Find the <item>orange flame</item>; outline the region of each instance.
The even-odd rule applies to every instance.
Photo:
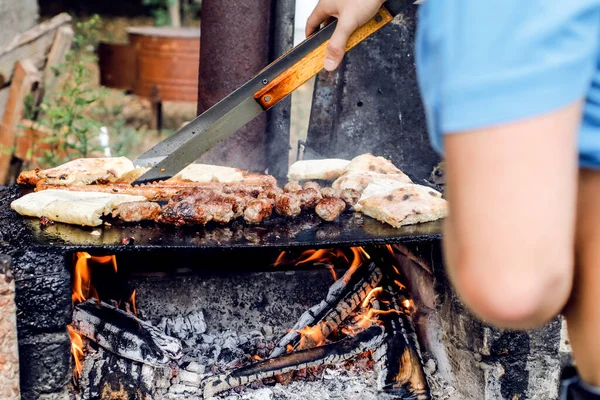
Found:
[[[345,283],[348,283],[348,280],[359,266],[363,264],[363,255],[366,259],[370,259],[370,257],[366,251],[361,247],[351,247],[353,254],[353,259],[345,279]]]
[[[378,310],[370,308],[367,313],[363,314],[356,324],[360,329],[365,329],[372,325],[380,322],[378,317],[381,315],[397,314],[399,312],[395,309],[389,310]]]
[[[274,263],[273,266],[276,267],[283,263],[286,257],[286,252],[284,251],[282,251]]]
[[[360,253],[368,260],[372,259],[371,258],[369,254],[365,251],[363,247],[358,247]]]
[[[130,298],[129,299],[129,304],[131,304],[133,315],[137,317],[136,298],[136,290],[134,289]]]
[[[334,265],[327,265],[327,267],[332,275],[333,280],[336,281],[337,281],[337,275],[333,266]]]
[[[320,324],[313,326],[307,326],[297,332],[301,334],[301,338],[298,345],[300,349],[304,349],[319,346],[325,343],[326,338],[324,335]]]
[[[83,345],[83,341],[81,336],[69,325],[67,325],[71,341],[71,352],[73,355],[75,363],[75,370],[73,371],[74,379],[77,380],[82,371],[82,361],[84,357]]]
[[[365,298],[362,304],[363,309],[364,308],[367,308],[369,305],[371,298],[376,295],[382,292],[384,288],[380,287],[375,287],[377,288],[372,289]]]
[[[307,263],[312,262],[319,262],[328,264],[332,262],[337,259],[341,259],[348,263],[347,257],[341,249],[320,249],[318,250],[308,250],[304,252],[300,255],[299,259],[296,263],[296,266]]]
[[[256,354],[252,356],[252,359],[256,361],[262,361],[263,359],[263,358]]]
[[[79,303],[91,298],[95,298],[99,303],[100,299],[95,289],[92,285],[91,282],[92,275],[91,262],[101,264],[111,263],[116,274],[118,270],[117,263],[115,255],[107,256],[92,256],[86,252],[76,252],[76,262],[73,275],[72,303]]]
[[[395,280],[394,279],[394,283],[401,289],[399,290],[403,290],[406,289],[405,285],[400,282],[401,281]]]
[[[86,300],[89,294],[91,282],[91,269],[89,268],[88,261],[91,257],[88,253],[82,252],[76,253],[77,259],[74,271],[72,301],[74,302],[82,302]]]
[[[390,254],[394,255],[395,253],[393,247],[389,244],[387,244],[385,245],[387,249],[390,253]]]

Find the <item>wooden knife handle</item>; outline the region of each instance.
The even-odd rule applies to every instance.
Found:
[[[295,64],[270,82],[254,94],[254,98],[266,111],[272,107],[323,69],[327,45],[330,41],[326,41]],[[346,51],[351,49],[391,21],[393,17],[385,7],[382,7],[375,16],[351,35],[346,46]]]

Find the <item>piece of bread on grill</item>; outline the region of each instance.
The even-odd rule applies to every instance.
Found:
[[[360,211],[361,205],[361,201],[373,196],[380,195],[386,195],[396,189],[412,185],[414,184],[395,180],[391,179],[379,178],[374,178],[366,187],[362,192],[359,199],[354,207],[356,211]]]
[[[359,202],[360,206],[361,212],[375,219],[389,224],[397,228],[402,226],[438,220],[447,216],[447,202],[442,197],[441,193],[428,187],[414,184],[395,189],[387,194],[371,196]]]
[[[350,163],[350,161],[341,159],[322,159],[320,160],[303,160],[295,162],[289,167],[288,178],[291,181],[322,180],[333,181],[339,177]]]
[[[76,225],[97,226],[103,223],[101,217],[112,213],[119,205],[127,202],[146,201],[145,197],[137,196],[90,192],[75,192],[64,190],[47,190],[28,194],[12,202],[10,207],[21,215],[40,218],[44,216],[53,221]]]
[[[381,174],[391,174],[404,175],[404,173],[394,165],[391,161],[379,156],[375,156],[369,153],[366,153],[353,158],[344,171],[362,171]]]
[[[245,175],[244,171],[236,168],[235,168],[204,164],[191,164],[174,177],[185,181],[202,182],[238,183],[243,181]]]
[[[403,183],[413,183],[408,176],[402,173],[398,174],[384,174],[366,171],[352,170],[344,172],[332,185],[333,188],[338,190],[353,189],[361,193],[365,190],[368,185],[375,180],[385,180]]]
[[[28,171],[21,173],[17,182],[21,184],[35,185],[39,179],[45,179],[48,184],[59,185],[86,185],[98,182],[102,183],[118,181],[122,176],[135,169],[133,163],[125,157],[116,157],[112,158],[82,158],[73,160],[54,168],[42,170]]]
[[[144,174],[150,170],[150,168],[146,167],[135,167],[134,169],[124,174],[118,179],[117,183],[132,183]]]

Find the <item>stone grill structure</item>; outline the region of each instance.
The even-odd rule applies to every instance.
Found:
[[[398,245],[402,251],[414,254],[413,260],[399,256],[399,264],[416,305],[415,323],[422,350],[424,364],[434,399],[508,399],[551,399],[556,398],[559,366],[569,358],[561,323],[558,319],[542,329],[530,332],[510,332],[497,330],[478,321],[463,307],[450,287],[444,273],[439,240]],[[172,250],[138,251],[135,246],[123,246],[117,258],[124,269],[129,265],[143,274],[131,276],[131,285],[139,290],[138,307],[149,321],[158,321],[167,314],[185,315],[199,308],[204,310],[207,324],[222,332],[228,329],[260,329],[264,325],[283,332],[303,311],[323,297],[328,285],[323,282],[329,271],[275,271],[266,260],[275,258],[280,250],[240,251],[223,252],[223,262],[217,264],[220,254],[207,256],[205,250]],[[87,249],[44,246],[23,242],[16,246],[7,233],[19,225],[0,224],[3,246],[0,250],[12,257],[12,271],[16,288],[16,309],[19,344],[20,382],[23,399],[68,400],[72,371],[69,336],[66,327],[72,317],[70,272],[73,264],[73,252]],[[2,277],[8,276],[7,261],[3,261]],[[13,237],[18,237],[20,233],[12,231]],[[6,340],[1,351],[5,351]]]

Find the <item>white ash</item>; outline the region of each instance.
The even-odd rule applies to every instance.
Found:
[[[423,369],[425,373],[430,390],[430,393],[433,399],[438,400],[457,400],[461,398],[456,389],[446,381],[442,375],[438,372],[437,365],[434,359],[425,354],[422,354],[424,364],[423,365]]]
[[[78,400],[87,400],[99,395],[103,387],[102,379],[107,372],[128,377],[124,388],[136,386],[142,389],[147,400],[202,400],[202,388],[206,379],[220,373],[228,372],[252,362],[255,356],[266,357],[273,348],[275,339],[272,335],[265,337],[264,332],[256,331],[240,334],[230,330],[216,335],[195,333],[182,342],[184,355],[176,364],[169,367],[152,367],[121,358],[93,344],[87,345],[80,385],[84,389],[74,397]],[[239,400],[291,400],[312,398],[319,399],[377,400],[376,374],[368,364],[370,358],[360,357],[353,362],[324,368],[307,373],[301,374],[284,384],[276,383],[274,379],[256,382],[246,387],[242,387],[220,394],[216,399]],[[170,317],[166,319],[172,322],[186,319]],[[186,330],[170,330],[180,334]],[[171,328],[184,324],[170,324]],[[272,329],[262,329],[266,332],[272,332]]]
[[[331,367],[324,370],[322,379],[312,382],[294,381],[284,385],[278,383],[274,386],[257,389],[247,389],[240,393],[225,394],[220,398],[226,400],[300,400],[313,399],[344,400],[378,400],[378,394],[376,388],[376,373],[371,369],[367,370],[355,368],[348,370],[338,367]]]
[[[168,335],[184,341],[193,339],[206,332],[207,328],[205,320],[202,311],[194,311],[184,316],[179,314],[174,316],[163,317],[158,324],[157,327],[163,330]]]

